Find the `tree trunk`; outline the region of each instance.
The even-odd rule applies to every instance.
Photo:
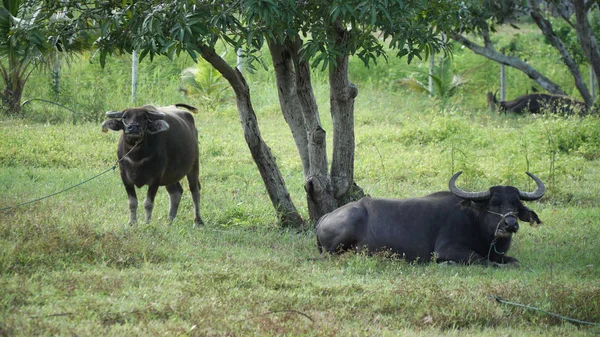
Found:
[[[269,147],[264,142],[259,131],[257,119],[251,103],[249,88],[243,76],[238,70],[231,67],[211,48],[206,46],[200,46],[201,55],[205,59],[221,73],[223,77],[227,79],[235,92],[239,116],[243,129],[245,138],[254,161],[257,166],[277,215],[282,225],[288,227],[302,228],[304,223],[301,217],[297,211],[288,192],[287,187]]]
[[[269,46],[275,69],[279,96],[282,111],[294,137],[302,162],[305,180],[305,188],[307,195],[307,203],[310,220],[316,222],[321,216],[332,211],[338,207],[338,203],[334,196],[334,189],[331,178],[328,172],[328,163],[326,147],[326,133],[321,125],[318,108],[312,87],[309,63],[300,56],[300,49],[302,45],[302,39],[287,40],[282,43],[270,41]]]
[[[590,6],[595,2],[591,1],[586,2],[582,0],[574,0],[573,2],[576,19],[575,29],[582,48],[596,75],[597,82],[600,83],[600,51],[595,37],[587,16]]]
[[[495,50],[493,46],[490,42],[486,42],[485,46],[481,46],[471,41],[464,36],[455,32],[449,34],[452,38],[477,54],[478,54],[495,61],[518,69],[523,72],[542,87],[549,92],[555,94],[565,95],[565,93],[559,86],[543,75],[534,68],[525,62],[515,57],[504,55]]]
[[[316,222],[321,216],[332,211],[338,207],[338,204],[334,197],[334,193],[331,178],[328,172],[328,163],[326,145],[326,133],[321,124],[318,108],[311,83],[310,66],[307,61],[300,56],[300,50],[301,44],[299,40],[296,44],[288,44],[294,60],[294,67],[296,71],[296,88],[300,102],[304,118],[308,142],[309,166],[309,170],[308,174],[305,178],[305,190],[307,194],[307,203],[310,220]]]
[[[11,77],[5,79],[6,87],[4,91],[1,95],[3,104],[7,107],[8,114],[17,116],[21,111],[21,102],[24,85],[25,81],[19,77],[15,78]]]
[[[5,89],[0,94],[3,103],[7,108],[8,114],[17,115],[21,112],[21,102],[23,90],[29,74],[25,74],[28,68],[28,63],[19,64],[15,55],[10,54],[8,58],[8,68],[0,64],[0,68],[5,85]]]
[[[302,164],[305,179],[309,174],[310,167],[307,132],[301,105],[296,86],[296,77],[291,52],[285,44],[277,43],[273,41],[269,41],[269,48],[276,76],[279,100],[283,115],[292,133]]]
[[[533,20],[554,48],[558,50],[565,64],[571,73],[575,81],[575,84],[584,101],[589,108],[593,103],[593,98],[590,93],[588,88],[586,85],[581,72],[578,66],[571,56],[561,40],[554,32],[551,23],[543,17],[536,2],[531,0],[528,1],[531,9],[530,14]]]
[[[354,165],[355,145],[354,122],[354,103],[355,99],[358,94],[358,90],[356,86],[350,82],[348,74],[349,58],[347,53],[345,55],[337,57],[337,65],[334,67],[330,65],[329,70],[330,98],[330,106],[333,125],[333,153],[331,169],[331,176],[334,196],[337,200],[339,206],[358,199],[364,196],[363,190],[354,183]],[[334,31],[334,40],[340,49],[350,33],[342,27],[337,27]]]

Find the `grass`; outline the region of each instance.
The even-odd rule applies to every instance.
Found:
[[[205,110],[195,116],[200,135],[202,199],[200,208],[207,226],[193,229],[193,208],[189,192],[185,192],[176,222],[167,223],[168,196],[164,189],[159,190],[152,223],[128,226],[127,198],[117,173],[111,171],[83,185],[39,202],[0,211],[0,336],[64,335],[299,336],[483,336],[516,335],[590,336],[600,334],[600,327],[569,323],[543,313],[496,302],[495,297],[532,306],[564,316],[600,323],[600,228],[599,187],[600,165],[600,120],[596,117],[577,118],[500,116],[476,108],[486,106],[483,94],[463,92],[464,98],[444,108],[422,96],[394,90],[374,82],[370,85],[363,75],[356,107],[356,181],[373,197],[412,197],[446,189],[451,173],[464,170],[458,185],[466,189],[483,189],[496,184],[510,184],[526,190],[535,188],[523,172],[532,171],[548,184],[549,190],[542,200],[528,204],[545,223],[539,227],[522,226],[509,253],[521,261],[522,268],[505,270],[471,266],[415,265],[387,257],[350,254],[319,259],[313,232],[281,231],[259,175],[244,142],[234,102],[229,101],[214,110]],[[118,133],[100,133],[102,111],[121,109],[128,105],[127,79],[114,80],[126,72],[127,61],[115,60],[109,74],[100,75],[93,86],[106,86],[93,101],[90,76],[104,72],[82,61],[66,76],[82,90],[67,94],[82,113],[75,119],[43,105],[30,106],[25,119],[3,118],[0,122],[0,208],[48,195],[109,169],[114,164]],[[290,134],[280,115],[271,76],[263,72],[250,76],[251,89],[263,136],[273,151],[296,206],[306,216],[302,171]],[[172,77],[188,65],[184,59],[171,63],[147,65],[140,99],[162,105],[183,100]],[[325,129],[331,131],[326,83],[318,81],[316,90]],[[32,86],[28,98],[43,94],[44,86]],[[43,73],[31,83],[43,83]]]

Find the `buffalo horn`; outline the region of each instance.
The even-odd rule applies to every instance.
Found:
[[[119,111],[108,111],[105,113],[106,117],[111,118],[122,118],[122,115],[123,113]]]
[[[545,186],[541,180],[533,174],[529,172],[526,172],[527,176],[528,175],[536,182],[537,186],[536,190],[533,192],[525,192],[519,191],[519,195],[521,200],[527,201],[531,201],[536,200],[540,198],[544,195],[545,191]]]
[[[457,187],[455,183],[458,176],[462,174],[462,171],[459,171],[452,176],[449,182],[449,187],[451,192],[458,197],[466,200],[477,201],[489,199],[491,195],[490,191],[476,192],[467,192],[462,190]]]

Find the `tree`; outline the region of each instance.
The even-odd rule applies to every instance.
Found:
[[[271,151],[262,139],[251,102],[250,89],[242,73],[226,62],[215,50],[216,43],[221,40],[235,49],[241,48],[250,67],[260,61],[256,55],[266,45],[273,60],[282,112],[290,128],[302,162],[310,217],[314,221],[341,205],[363,195],[354,178],[354,102],[359,90],[349,81],[348,60],[351,55],[359,56],[366,65],[385,55],[384,44],[397,51],[397,55],[411,58],[447,47],[439,37],[440,28],[450,23],[453,16],[439,13],[450,10],[453,2],[441,1],[339,1],[246,0],[199,2],[195,1],[115,2],[100,2],[82,12],[82,18],[95,20],[101,29],[102,35],[97,41],[102,65],[107,55],[116,51],[129,52],[135,49],[140,51],[140,59],[162,55],[172,56],[186,51],[195,60],[200,56],[212,65],[229,83],[235,93],[239,116],[248,146],[281,222],[296,227],[303,223],[291,199]],[[326,148],[326,132],[321,125],[319,111],[313,92],[310,74],[311,67],[318,67],[329,72],[331,114],[333,121],[333,156],[329,167]]]
[[[3,0],[0,9],[0,57],[2,61],[0,65],[0,71],[4,80],[5,88],[0,94],[3,103],[10,114],[19,114],[22,94],[29,76],[36,67],[42,64],[57,66],[58,54],[63,54],[68,50],[78,50],[82,48],[87,40],[80,37],[86,33],[84,30],[76,31],[68,24],[71,18],[67,17],[62,9],[45,6],[42,1],[12,0]]]
[[[391,1],[334,1],[322,3],[306,2],[300,5],[292,1],[262,12],[253,7],[247,17],[254,19],[255,30],[262,30],[267,39],[276,74],[279,95],[283,113],[295,139],[303,165],[308,206],[311,219],[316,220],[326,213],[348,202],[362,197],[364,193],[354,180],[354,101],[358,94],[358,88],[349,80],[348,61],[350,56],[358,56],[367,66],[379,57],[388,57],[384,45],[397,50],[397,56],[407,56],[409,60],[422,54],[445,47],[435,27],[435,14],[450,10],[446,3],[413,1],[409,2]],[[309,61],[312,57],[312,67],[328,68],[330,88],[330,106],[333,125],[333,152],[330,169],[326,155],[325,132],[320,124],[318,107],[315,102],[310,81]]]
[[[449,36],[474,52],[500,63],[513,67],[523,72],[548,92],[556,94],[565,94],[563,89],[532,66],[515,56],[507,56],[495,49],[491,36],[497,25],[513,22],[516,17],[525,15],[530,16],[549,42],[559,53],[574,79],[574,84],[587,105],[591,107],[594,100],[584,80],[572,51],[571,52],[559,34],[555,30],[549,17],[552,13],[556,13],[576,31],[579,43],[587,61],[594,69],[597,78],[600,73],[600,53],[594,33],[588,17],[591,12],[599,10],[597,2],[588,0],[567,0],[544,1],[545,7],[540,6],[540,1],[534,0],[522,1],[504,0],[500,1],[484,0],[463,1],[464,6],[459,13],[461,24],[450,31]],[[469,32],[483,38],[483,45],[476,43],[468,37]]]

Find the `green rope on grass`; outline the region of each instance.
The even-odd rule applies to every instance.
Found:
[[[539,308],[518,303],[507,301],[502,299],[498,296],[494,296],[493,299],[499,303],[509,305],[525,308],[526,309],[538,311],[557,318],[571,322],[581,324],[587,325],[600,326],[600,324],[598,323],[579,320],[556,314]]]
[[[36,202],[43,200],[62,193],[79,186],[99,177],[104,174],[112,170],[115,170],[117,166],[116,162],[112,167],[88,179],[77,184],[62,190],[46,196],[25,202],[12,206],[1,208],[0,207],[0,212],[19,207]]]

